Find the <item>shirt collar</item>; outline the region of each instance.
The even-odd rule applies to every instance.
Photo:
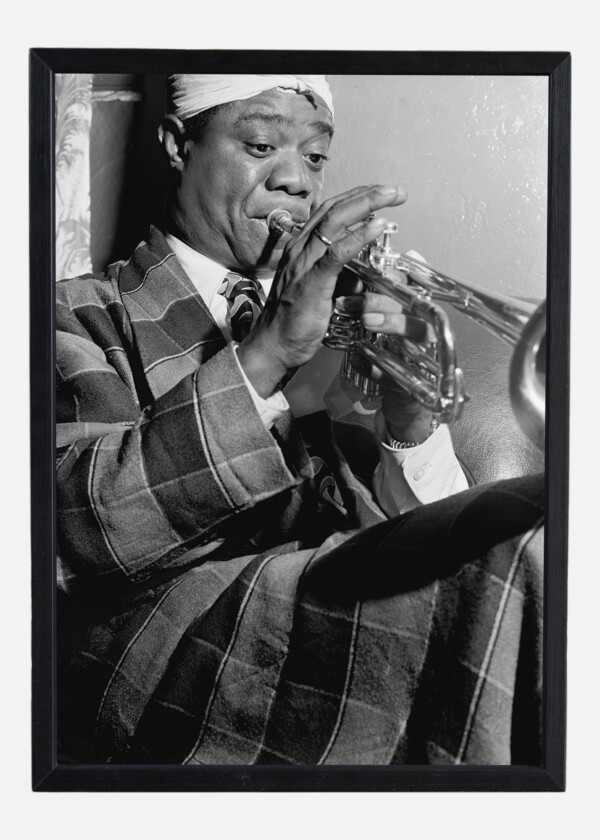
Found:
[[[218,289],[229,270],[223,266],[194,249],[186,243],[167,232],[166,240],[184,270],[201,296],[209,307]],[[272,278],[259,280],[266,298],[269,293],[272,283]]]

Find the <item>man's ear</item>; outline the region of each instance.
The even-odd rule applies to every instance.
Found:
[[[182,121],[173,115],[166,115],[163,119],[158,129],[158,138],[167,156],[170,166],[178,170],[182,169],[185,153],[186,131]]]

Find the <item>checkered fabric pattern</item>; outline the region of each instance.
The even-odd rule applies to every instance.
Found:
[[[389,521],[350,471],[325,418],[309,448],[333,469],[342,505],[323,504],[303,438],[289,415],[266,432],[246,388],[232,352],[160,233],[154,230],[129,261],[112,265],[104,277],[90,276],[57,283],[57,510],[60,606],[59,718],[62,748],[86,761],[210,764],[285,763],[320,764],[455,763],[538,763],[540,744],[543,477],[528,478],[479,487]]]
[[[249,334],[255,320],[261,312],[263,306],[259,293],[260,285],[254,278],[246,278],[234,272],[228,272],[223,282],[217,291],[227,299],[230,317],[232,340],[239,343]]]

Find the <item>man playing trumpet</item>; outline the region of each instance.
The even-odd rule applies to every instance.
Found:
[[[360,186],[322,204],[324,167],[333,130],[333,102],[323,76],[180,76],[170,78],[170,107],[158,133],[173,173],[162,232],[154,228],[128,261],[110,266],[105,276],[64,281],[58,285],[58,522],[62,588],[71,625],[64,673],[63,732],[85,738],[96,760],[120,763],[536,763],[539,759],[539,674],[535,667],[540,621],[542,479],[530,477],[467,490],[447,430],[397,388],[387,387],[376,425],[382,457],[370,488],[355,479],[332,435],[301,436],[280,389],[319,349],[338,295],[369,329],[422,340],[427,328],[386,297],[362,291],[341,269],[384,229],[386,208],[402,204],[407,196],[398,186]],[[266,217],[281,207],[303,228],[290,237],[269,230]]]

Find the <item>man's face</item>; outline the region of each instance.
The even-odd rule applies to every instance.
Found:
[[[321,201],[324,164],[332,133],[332,116],[318,97],[311,100],[300,93],[274,90],[219,108],[198,140],[187,141],[182,174],[178,194],[179,228],[193,247],[228,268],[255,274],[272,270],[277,266],[286,236],[279,238],[267,230],[266,217],[275,208],[287,209],[296,222],[305,222]]]

